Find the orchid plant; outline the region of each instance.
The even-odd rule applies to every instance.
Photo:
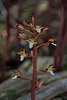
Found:
[[[41,44],[40,43],[39,45],[37,41],[38,37],[46,33],[49,29],[50,28],[45,27],[45,28],[39,25],[34,25],[34,15],[31,16],[32,22],[28,24],[25,20],[22,20],[21,22],[22,24],[17,25],[17,29],[23,33],[21,33],[19,34],[19,38],[23,39],[24,40],[29,43],[29,45],[30,53],[26,53],[25,50],[26,49],[22,49],[24,50],[16,53],[20,55],[20,61],[23,61],[25,59],[23,58],[32,57],[33,63],[33,73],[32,78],[25,78],[21,76],[21,72],[18,70],[12,72],[16,75],[11,79],[15,79],[18,78],[24,80],[31,80],[31,100],[35,100],[35,91],[43,87],[44,86],[45,86],[43,81],[39,81],[38,79],[38,81],[36,80],[37,72],[38,71],[46,72],[47,73],[51,73],[49,74],[54,75],[54,72],[53,72],[55,69],[53,64],[48,66],[49,67],[44,70],[40,69],[37,70],[37,49],[42,46],[49,46],[50,44],[55,46],[57,45],[53,42],[57,39],[52,39],[52,38],[47,41],[49,42]],[[31,38],[27,39],[25,37],[25,32],[28,32],[31,36]],[[29,26],[27,27],[31,28],[32,31],[31,31],[23,27],[25,26]],[[31,50],[33,47],[33,52],[31,55]],[[37,84],[37,89],[35,88],[36,86]]]

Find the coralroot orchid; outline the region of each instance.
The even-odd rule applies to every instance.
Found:
[[[46,42],[46,46],[49,46],[51,44],[55,46],[53,42],[57,39],[49,39],[47,43]]]
[[[13,77],[11,78],[14,79],[15,79],[21,76],[21,72],[19,70],[16,70],[12,72],[16,75]]]
[[[41,25],[37,25],[36,24],[35,29],[39,34],[41,31],[41,29],[45,28],[40,26]]]
[[[40,81],[42,80],[41,79],[37,80],[37,81],[35,90],[38,91],[38,90],[46,85],[44,81]]]
[[[54,68],[55,65],[49,65],[48,68],[47,68],[44,70],[39,69],[36,71],[40,71],[50,73],[52,75],[54,75],[53,71],[57,69]]]
[[[37,46],[37,48],[41,47],[42,46],[49,46],[51,44],[55,46],[57,46],[57,44],[54,44],[54,41],[57,39],[49,39],[48,42]]]
[[[47,27],[42,27],[39,25],[35,25],[34,22],[34,15],[31,16],[32,22],[28,24],[24,19],[22,21],[21,19],[22,26],[21,24],[17,25],[16,29],[17,28],[21,33],[19,34],[19,38],[24,40],[29,43],[29,47],[30,49],[33,48],[33,50],[30,50],[30,53],[26,53],[25,50],[26,49],[22,49],[24,50],[16,53],[20,55],[20,61],[21,61],[25,60],[23,59],[27,57],[32,57],[33,65],[33,74],[32,78],[26,78],[22,77],[20,71],[16,70],[17,71],[14,71],[15,76],[11,79],[15,79],[18,78],[24,80],[31,80],[32,81],[31,86],[31,100],[35,100],[35,90],[37,90],[44,86],[44,81],[38,81],[40,80],[36,81],[37,69],[37,49],[42,46],[49,46],[51,44],[55,46],[57,45],[53,43],[55,42],[54,41],[57,39],[49,39],[47,43],[42,44],[38,45],[37,40],[39,36],[44,34],[50,29]],[[38,71],[46,72],[47,73],[51,73],[51,75],[54,75],[53,71],[55,70],[54,65],[49,65],[48,68],[47,68],[44,70],[39,69]],[[31,36],[31,38],[26,39],[25,34],[25,33],[29,33]],[[32,29],[30,30],[26,29],[24,26],[28,26],[28,27]],[[37,85],[37,89],[35,89],[36,83]],[[40,34],[35,34],[38,33]],[[22,33],[24,34],[21,34]]]
[[[25,50],[25,49],[22,51],[16,53],[20,55],[20,61],[23,61],[25,57],[26,58],[28,54],[28,52],[26,55]]]
[[[53,42],[57,39],[49,39],[48,42],[49,43],[55,46],[56,46],[58,45]]]
[[[34,38],[31,38],[25,41],[29,42],[29,48],[31,49],[35,43],[36,45],[37,43]]]
[[[16,75],[15,76],[11,78],[14,79],[18,78],[22,80],[33,80],[30,78],[25,78],[21,76],[21,72],[18,70],[16,70],[12,72]]]

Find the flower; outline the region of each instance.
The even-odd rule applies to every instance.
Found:
[[[21,72],[19,70],[16,70],[12,72],[16,75],[13,77],[11,78],[14,79],[15,79],[21,76]]]
[[[46,67],[46,72],[48,72],[52,75],[54,75],[53,70],[57,70],[53,67],[56,65],[51,64],[53,65],[49,65],[47,69]]]
[[[54,75],[53,70],[56,70],[54,67],[53,63],[52,65],[49,65],[48,68],[47,68],[44,70],[39,69],[36,71],[40,71],[50,73],[52,75]]]
[[[20,61],[21,61],[25,60],[23,59],[26,58],[28,54],[25,53],[25,49],[22,51],[16,53],[20,55]]]
[[[46,85],[44,81],[41,81],[41,79],[38,79],[36,83],[36,85],[35,90],[38,91],[38,90]]]
[[[37,25],[36,24],[35,29],[38,33],[40,33],[42,28],[45,28],[40,26],[41,25]]]
[[[25,78],[21,76],[21,72],[18,70],[16,70],[12,72],[16,75],[15,76],[11,78],[14,79],[18,78],[22,80],[32,80],[32,78]]]
[[[31,49],[35,43],[36,45],[37,43],[34,38],[31,38],[25,41],[29,42],[29,48]]]
[[[33,40],[35,39],[30,39],[29,46],[30,50],[32,48],[34,44],[36,44],[38,43]]]
[[[48,43],[53,45],[56,46],[58,45],[53,42],[57,39],[50,39],[49,38]]]

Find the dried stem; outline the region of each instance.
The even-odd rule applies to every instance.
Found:
[[[5,41],[4,50],[2,56],[2,67],[0,68],[2,72],[3,76],[2,77],[2,81],[4,78],[4,68],[6,64],[6,60],[7,56],[8,46],[10,34],[10,17],[9,8],[10,4],[9,0],[6,0],[6,7],[7,13],[6,18],[6,22],[7,34],[6,43]],[[0,79],[1,81],[1,77]]]
[[[57,71],[60,71],[60,68],[59,70],[57,64],[58,66],[58,56],[60,52],[60,49],[61,45],[60,47],[61,43],[60,44],[62,36],[65,26],[65,22],[66,24],[65,19],[66,14],[65,11],[66,6],[65,8],[66,4],[66,0],[62,0],[62,4],[61,15],[60,27],[59,34],[57,40],[57,46],[55,52],[55,66],[57,67]]]
[[[58,69],[62,68],[61,67],[61,65],[62,61],[65,48],[67,40],[67,29],[66,32],[64,36],[62,46],[61,45],[60,57],[58,65]]]

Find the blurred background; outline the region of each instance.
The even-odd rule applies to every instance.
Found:
[[[47,33],[38,38],[39,45],[40,44],[45,43],[51,38],[52,38],[56,39],[55,43],[57,44],[57,47],[51,45],[47,47],[48,46],[42,46],[42,47],[38,49],[37,66],[38,69],[45,69],[45,67],[47,67],[51,64],[55,64],[56,69],[55,76],[51,76],[50,74],[47,74],[39,72],[37,74],[37,79],[40,79],[44,81],[48,85],[40,90],[42,91],[38,93],[38,91],[35,93],[37,94],[36,99],[37,100],[67,100],[67,87],[66,89],[67,83],[67,1],[65,0],[0,0],[0,100],[30,100],[29,94],[30,96],[31,83],[30,81],[26,81],[17,79],[16,80],[12,80],[13,74],[12,70],[19,69],[24,77],[32,77],[32,59],[30,58],[26,58],[22,63],[20,60],[19,54],[18,56],[17,53],[15,53],[23,49],[23,47],[25,48],[28,53],[29,51],[28,44],[23,40],[18,39],[18,36],[19,32],[16,28],[16,25],[18,25],[20,19],[25,19],[27,23],[31,22],[31,15],[33,12],[35,19],[35,24],[47,27],[50,29]],[[50,88],[51,90],[53,85],[55,89],[50,91]],[[41,98],[39,99],[37,96],[41,94]],[[29,37],[29,33],[25,36]],[[45,96],[46,94],[47,92],[47,96]],[[48,91],[46,90],[47,88],[48,90]],[[56,85],[57,83],[57,87]],[[44,91],[46,92],[43,92]]]

